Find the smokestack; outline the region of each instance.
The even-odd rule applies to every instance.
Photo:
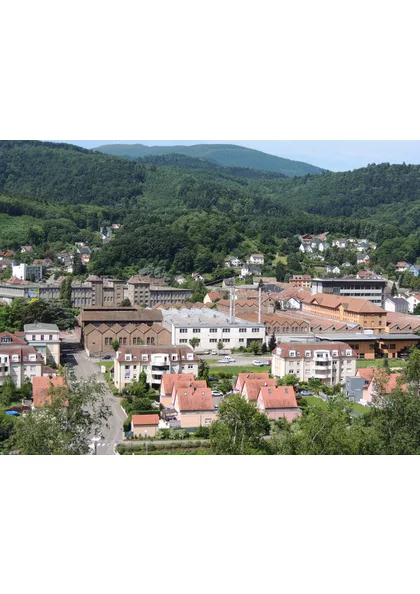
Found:
[[[234,289],[230,288],[230,322],[233,323],[233,290]]]
[[[259,291],[259,310],[258,319],[258,323],[261,323],[262,321],[262,290],[260,286]]]
[[[233,289],[233,298],[232,317],[232,323],[235,323],[236,319],[236,285]]]

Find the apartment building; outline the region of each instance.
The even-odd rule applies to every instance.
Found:
[[[336,295],[343,297],[362,298],[367,300],[380,307],[384,308],[385,304],[387,283],[386,279],[355,279],[357,278],[346,279],[342,278],[338,279],[326,279],[314,278],[312,281],[312,296],[320,293]]]
[[[16,386],[20,388],[23,384],[26,378],[32,381],[34,377],[43,375],[44,361],[33,346],[28,345],[22,332],[14,334],[7,332],[0,333],[0,386],[4,384],[5,377],[10,376]]]
[[[133,381],[137,381],[141,373],[145,371],[147,378],[147,383],[154,388],[160,390],[163,376],[170,374],[193,374],[195,378],[198,374],[199,360],[191,347],[184,347],[166,346],[162,347],[156,346],[122,347],[117,353],[115,358],[113,376],[115,386],[120,392]]]
[[[272,376],[281,378],[288,374],[296,375],[300,381],[306,382],[310,379],[317,379],[330,386],[341,384],[345,384],[347,377],[354,377],[356,373],[356,365],[357,355],[347,344],[338,342],[322,343],[280,343],[273,352],[272,361]]]
[[[191,338],[196,338],[200,341],[198,348],[202,350],[210,350],[215,349],[221,340],[225,349],[247,347],[253,342],[258,342],[262,345],[265,340],[265,326],[261,323],[254,323],[231,317],[218,311],[206,308],[201,309],[174,309],[162,310],[164,327],[171,333],[171,343],[178,345],[188,345]]]
[[[294,275],[290,281],[291,282],[289,283],[295,287],[302,288],[306,288],[310,289],[312,285],[312,277],[309,275]]]
[[[60,365],[60,344],[59,329],[57,325],[53,324],[48,324],[36,323],[34,324],[29,324],[24,326],[24,332],[27,343],[35,348],[37,352],[41,355],[46,365],[53,364],[57,366]]]
[[[321,293],[310,296],[304,298],[302,306],[303,314],[310,313],[321,315],[332,319],[351,323],[360,326],[366,330],[371,330],[376,331],[385,330],[387,326],[387,312],[383,309],[370,301],[365,299],[347,298],[336,295],[326,294]]]
[[[12,264],[12,276],[25,281],[31,280],[35,282],[42,280],[43,276],[43,266],[34,264],[30,265],[23,263],[20,264]]]

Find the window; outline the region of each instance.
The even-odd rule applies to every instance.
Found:
[[[258,328],[253,328],[252,331],[253,333],[257,333],[261,330]]]
[[[176,361],[178,360],[178,356],[176,355],[172,355],[172,361]]]
[[[142,356],[142,360],[143,362],[147,362],[148,360],[148,356],[147,354],[143,354]]]
[[[396,344],[390,344],[390,350],[396,350]]]
[[[212,343],[216,343],[219,341],[216,339],[210,339],[209,342]]]
[[[189,365],[188,368],[189,369],[194,369],[194,366],[193,365]]]
[[[216,328],[212,328],[211,330],[210,328],[210,333],[217,333],[218,330]]]
[[[49,335],[49,340],[52,341],[53,339],[53,335]]]
[[[243,343],[246,341],[243,339],[239,339],[239,343]]]
[[[247,331],[247,329],[245,328],[240,328],[239,331],[241,333],[246,333]]]
[[[188,340],[186,339],[180,339],[180,344],[187,344],[188,342]],[[216,340],[215,342],[217,342]]]
[[[306,351],[305,353],[305,357],[311,357],[311,351]]]
[[[184,333],[182,334],[188,333],[188,329],[180,329],[180,333]]]
[[[36,341],[36,336],[34,335],[32,335],[32,341]]]
[[[201,329],[193,329],[193,334],[197,334],[201,333]]]
[[[41,335],[41,341],[44,341],[44,335]]]
[[[290,351],[289,355],[290,357],[294,357],[296,356],[296,352],[294,351]]]
[[[19,356],[17,355],[13,355],[12,357],[12,361],[14,362],[18,362],[19,360]]]
[[[230,329],[228,329],[224,328],[223,331],[225,333],[230,333]]]

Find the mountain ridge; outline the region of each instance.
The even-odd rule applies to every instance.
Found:
[[[181,154],[191,157],[202,158],[225,167],[239,167],[279,173],[288,177],[323,174],[329,171],[310,164],[273,155],[238,145],[230,144],[200,144],[189,146],[184,145],[162,146],[149,146],[142,144],[110,144],[97,147],[93,150],[102,153],[134,160],[154,156],[174,154]]]

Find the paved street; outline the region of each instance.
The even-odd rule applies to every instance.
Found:
[[[114,398],[107,385],[106,402],[111,408],[112,414],[108,421],[109,429],[103,428],[102,432],[103,436],[97,447],[97,455],[116,455],[114,450],[116,442],[122,440],[123,432],[123,424],[126,418],[119,403],[119,398]],[[76,377],[81,378],[88,378],[94,375],[98,375],[101,382],[106,383],[97,364],[89,359],[84,351],[81,350],[74,353],[70,361],[74,366]]]

